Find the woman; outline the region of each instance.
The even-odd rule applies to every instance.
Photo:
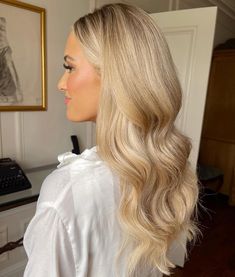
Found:
[[[68,119],[74,121],[96,121],[97,146],[78,155],[67,153],[59,157],[60,163],[59,168],[49,175],[43,184],[37,206],[37,211],[26,232],[24,243],[29,259],[24,276],[76,276],[80,277],[91,276],[105,277],[118,276],[161,276],[161,272],[170,275],[170,269],[174,267],[168,256],[168,251],[173,241],[184,231],[188,239],[195,238],[197,229],[193,219],[198,197],[197,177],[190,167],[188,159],[191,147],[190,141],[173,125],[181,106],[181,90],[168,47],[162,34],[150,16],[139,8],[122,4],[111,4],[81,18],[75,23],[67,41],[65,49],[65,72],[58,85],[60,90],[64,93]]]

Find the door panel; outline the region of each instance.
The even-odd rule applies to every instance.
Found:
[[[174,61],[177,69],[183,92],[183,106],[177,118],[176,125],[187,135],[192,139],[193,149],[189,159],[195,169],[198,157],[198,156],[201,133],[206,96],[209,72],[213,45],[217,8],[215,7],[208,7],[206,8],[192,9],[151,14],[154,19],[162,30],[167,40]]]

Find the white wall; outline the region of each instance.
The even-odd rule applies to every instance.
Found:
[[[46,30],[47,34],[46,38],[47,62],[47,78],[48,84],[47,88],[48,98],[48,110],[35,112],[0,112],[0,153],[1,157],[10,157],[17,160],[25,168],[30,168],[57,162],[57,154],[72,150],[72,144],[70,139],[70,135],[74,134],[78,135],[82,150],[91,146],[92,138],[88,135],[89,131],[89,124],[85,123],[71,123],[66,118],[64,99],[63,95],[57,91],[57,82],[63,71],[63,54],[65,42],[71,26],[75,20],[89,11],[89,6],[90,2],[85,0],[72,0],[68,1],[60,0],[25,0],[24,2],[36,5],[46,9]]]

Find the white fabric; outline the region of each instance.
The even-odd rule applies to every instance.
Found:
[[[43,183],[37,205],[36,212],[27,229],[24,238],[24,245],[28,258],[28,262],[24,273],[24,277],[43,277],[47,276],[54,277],[115,277],[115,265],[114,261],[121,239],[121,231],[116,217],[116,213],[119,201],[119,192],[118,179],[98,156],[96,152],[96,147],[84,151],[81,155],[76,155],[69,152],[61,155],[58,158],[60,162],[57,169],[48,176]],[[141,269],[134,275],[139,277],[162,276],[158,271],[152,272]],[[117,277],[125,277],[126,258],[124,254],[118,267],[119,272]]]

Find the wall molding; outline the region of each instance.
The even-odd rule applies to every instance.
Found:
[[[175,4],[175,10],[178,10],[179,8],[179,4],[180,0],[174,0]]]
[[[179,10],[179,4],[180,0],[169,0],[168,10],[171,11],[175,10]]]
[[[3,157],[3,151],[2,136],[2,131],[3,133],[2,126],[2,118],[0,113],[0,157]]]
[[[93,124],[91,122],[87,122],[86,125],[86,148],[91,148],[93,145],[93,138],[95,134],[94,131]],[[89,0],[89,12],[93,12],[96,7],[96,0]]]
[[[96,0],[89,0],[89,12],[93,12],[96,7]]]
[[[170,11],[174,10],[174,0],[169,0],[168,10]]]
[[[26,160],[25,159],[25,148],[26,150],[25,144],[25,140],[24,136],[25,132],[24,125],[24,113],[20,112],[15,112],[15,114],[14,118],[16,131],[15,134],[16,152],[16,156],[17,160],[22,161]]]

